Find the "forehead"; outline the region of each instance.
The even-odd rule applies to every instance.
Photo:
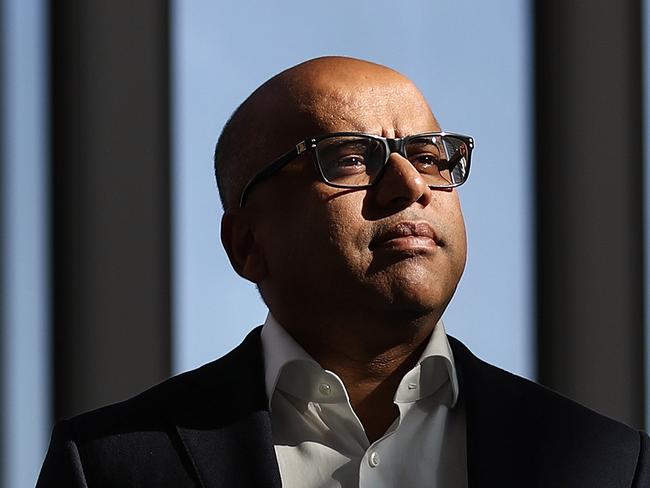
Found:
[[[412,134],[430,131],[438,131],[440,128],[426,101],[416,87],[409,82],[399,79],[381,83],[365,83],[351,86],[331,84],[317,88],[313,94],[301,108],[322,132],[359,131],[389,137],[402,137]]]

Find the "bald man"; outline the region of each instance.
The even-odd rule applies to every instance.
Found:
[[[236,273],[256,284],[270,312],[264,325],[253,330],[239,347],[211,364],[171,379],[134,398],[57,424],[38,486],[367,487],[635,487],[650,486],[647,435],[602,416],[541,387],[482,362],[446,333],[441,317],[453,295],[465,265],[466,240],[457,187],[467,181],[474,143],[471,137],[442,131],[421,93],[408,79],[391,69],[360,60],[330,57],[312,60],[282,72],[261,86],[239,107],[225,127],[216,148],[215,169],[223,206],[222,241]]]

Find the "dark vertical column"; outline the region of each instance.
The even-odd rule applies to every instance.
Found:
[[[6,345],[7,324],[6,299],[7,291],[5,287],[9,284],[7,282],[5,261],[7,257],[7,223],[5,219],[6,214],[7,196],[5,192],[7,164],[6,157],[6,146],[5,142],[6,134],[5,120],[6,114],[5,65],[6,61],[5,54],[4,36],[0,36],[0,350],[4,352]],[[6,480],[6,448],[8,444],[5,428],[5,421],[0,421],[0,480]],[[7,419],[6,395],[7,385],[6,379],[7,375],[5,371],[1,371],[0,378],[0,419]],[[0,0],[0,26],[5,26],[5,0]],[[6,359],[2,358],[3,368],[7,363]]]
[[[586,405],[637,427],[642,427],[644,414],[643,228],[642,185],[643,179],[641,45],[641,0],[537,0],[535,4],[536,82],[537,234],[539,377],[541,382]]]
[[[53,129],[52,190],[54,356],[55,416],[65,416],[127,397],[168,376],[170,369],[170,191],[168,2],[159,0],[126,1],[82,0],[51,0]]]

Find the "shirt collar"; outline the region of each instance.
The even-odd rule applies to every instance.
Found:
[[[303,398],[319,398],[320,402],[334,403],[347,396],[346,392],[335,388],[324,396],[319,388],[327,375],[336,375],[323,369],[290,335],[269,312],[261,333],[265,367],[265,386],[270,409],[273,395],[277,388]],[[451,384],[451,397],[444,401],[452,407],[456,404],[459,392],[459,388],[453,355],[446,334],[442,320],[437,323],[418,364],[406,374],[400,383],[395,396],[395,403],[413,402],[432,394],[449,380]]]
[[[449,380],[451,384],[451,397],[444,400],[451,408],[456,404],[459,393],[459,387],[453,354],[445,330],[443,321],[439,320],[416,366],[406,373],[399,385],[395,395],[395,403],[402,403],[413,402],[433,394]]]
[[[265,367],[265,385],[269,406],[282,372],[287,365],[301,362],[309,365],[308,371],[317,370],[322,370],[321,366],[302,348],[276,320],[270,312],[269,312],[261,332],[261,338],[263,350]]]

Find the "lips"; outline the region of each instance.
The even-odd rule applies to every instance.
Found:
[[[399,251],[422,250],[429,250],[439,246],[440,243],[433,228],[428,222],[420,221],[410,221],[406,222],[401,222],[380,232],[370,243],[370,249],[386,249]]]

